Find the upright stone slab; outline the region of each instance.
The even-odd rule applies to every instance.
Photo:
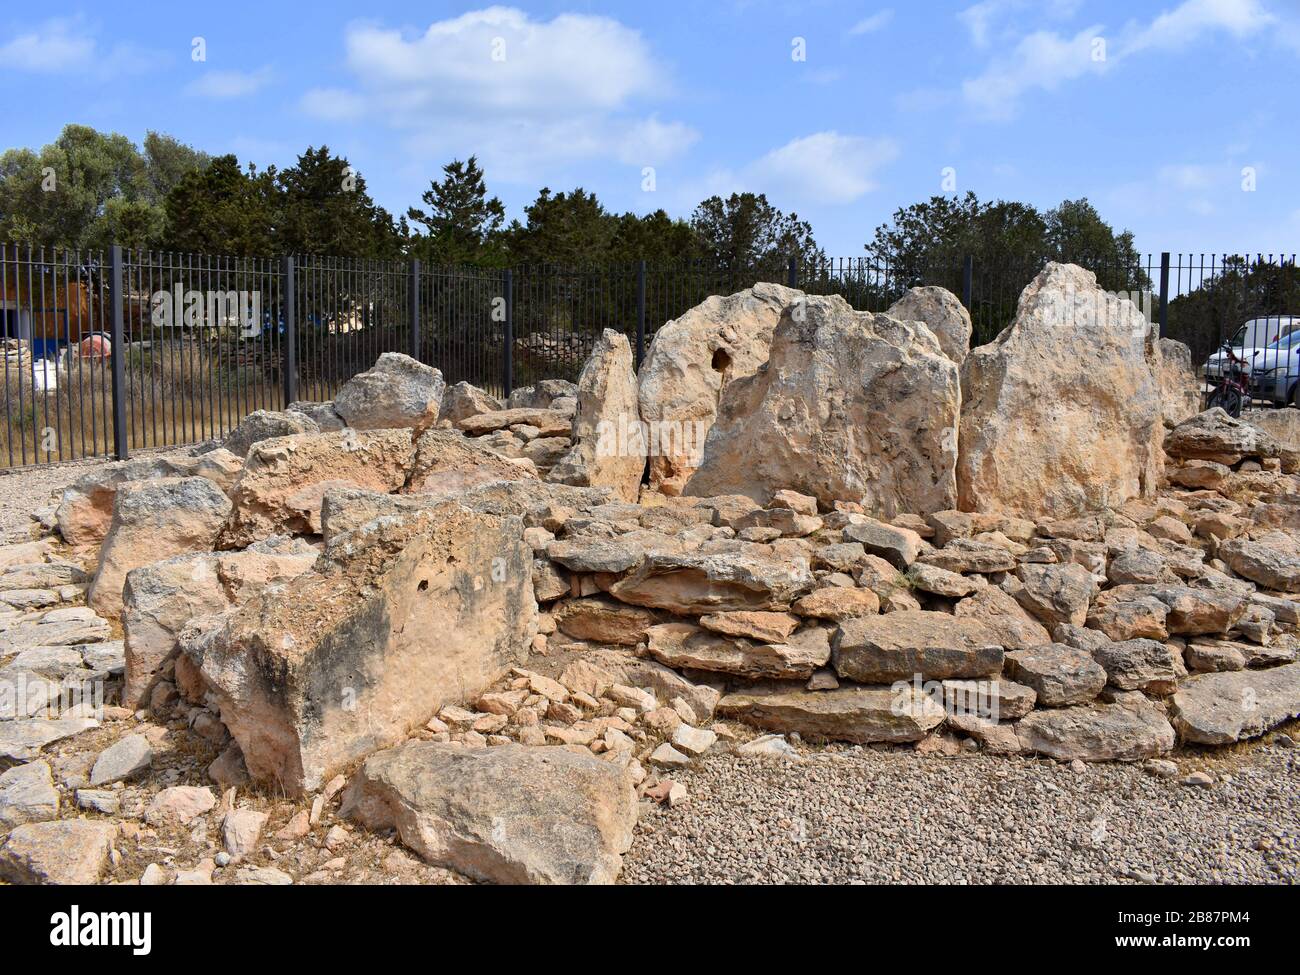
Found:
[[[935,335],[945,355],[960,367],[969,351],[972,328],[971,316],[956,295],[944,288],[935,286],[912,287],[885,313],[900,320],[919,321],[927,325]]]
[[[872,514],[888,520],[903,512],[927,512],[952,507],[955,499],[956,427],[960,402],[957,366],[944,354],[930,328],[882,315],[854,311],[840,296],[807,296],[787,306],[775,331],[767,365],[753,376],[733,382],[722,391],[717,419],[706,440],[702,463],[686,485],[685,494],[700,496],[743,494],[765,505],[777,490],[790,489],[815,497],[825,509],[837,500],[861,501]]]
[[[767,360],[773,332],[785,307],[801,296],[802,292],[771,283],[763,283],[728,296],[713,296],[657,329],[639,373],[640,415],[650,435],[649,487],[666,494],[679,495],[699,463],[704,441],[716,418],[720,394],[729,383],[753,375]]]
[[[573,423],[573,446],[567,455],[551,469],[551,480],[577,486],[610,487],[621,500],[636,503],[645,466],[646,447],[640,423],[632,350],[626,336],[606,328],[596,342],[578,380],[577,410]]]
[[[1155,493],[1163,470],[1161,394],[1156,374],[1159,358],[1149,324],[1132,301],[1111,298],[1097,287],[1095,275],[1074,265],[1050,263],[1022,292],[1015,320],[992,343],[972,350],[962,367],[962,414],[957,477],[960,509],[1020,516],[1067,518]]]

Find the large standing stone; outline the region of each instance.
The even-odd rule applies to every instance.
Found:
[[[945,720],[945,710],[926,693],[909,685],[896,690],[890,687],[846,687],[824,691],[762,689],[725,695],[718,703],[719,714],[768,730],[785,733],[797,733],[806,738],[820,738],[860,743],[918,741]]]
[[[1178,732],[1185,740],[1208,745],[1222,745],[1257,736],[1278,724],[1300,716],[1300,662],[1269,669],[1215,673],[1191,677],[1184,681],[1172,700],[1172,716]]]
[[[14,829],[0,850],[0,879],[17,884],[89,885],[97,882],[106,864],[119,828],[116,822],[73,819],[23,824]]]
[[[992,343],[972,350],[962,368],[962,409],[958,471],[959,505],[963,510],[1035,516],[1068,517],[1155,493],[1159,486],[1163,462],[1161,398],[1155,371],[1159,359],[1148,323],[1131,301],[1113,299],[1096,287],[1095,275],[1076,266],[1051,263],[1021,293],[1016,319]]]
[[[397,741],[447,703],[470,702],[512,666],[522,663],[538,623],[531,577],[532,556],[517,519],[478,514],[450,502],[400,518],[380,519],[333,541],[315,567],[279,588],[268,589],[214,625],[187,627],[179,641],[217,696],[222,719],[240,746],[250,775],[295,795],[315,788],[350,762]]]
[[[611,487],[619,499],[636,503],[645,466],[646,446],[639,418],[638,394],[632,351],[626,335],[606,328],[596,342],[578,380],[577,409],[573,424],[573,448],[551,471],[551,480],[578,486]]]
[[[87,595],[88,604],[104,616],[119,616],[122,610],[123,586],[129,570],[178,554],[212,549],[231,510],[231,502],[211,481],[201,477],[186,477],[122,485],[116,495],[113,520],[102,548],[96,574]]]
[[[129,707],[142,707],[147,703],[160,668],[175,650],[178,633],[193,618],[222,612],[246,601],[266,586],[284,583],[311,567],[319,553],[304,541],[279,535],[238,552],[185,554],[132,570],[126,577],[122,622],[125,633],[125,682],[122,701]]]
[[[1134,761],[1158,756],[1172,750],[1175,740],[1174,730],[1160,712],[1148,703],[1097,704],[1033,711],[1016,725],[1017,735],[1024,751],[1041,753],[1061,761]]]
[[[334,409],[350,427],[359,430],[414,428],[418,433],[437,423],[445,386],[441,372],[400,353],[386,352],[381,355],[373,367],[347,381],[333,399]]]
[[[952,507],[955,497],[956,425],[961,398],[956,367],[943,353],[930,329],[882,315],[854,311],[840,296],[808,296],[787,306],[775,331],[768,363],[754,375],[731,383],[722,391],[717,419],[708,436],[701,465],[688,482],[684,493],[699,496],[741,493],[765,504],[777,490],[790,489],[813,496],[827,509],[836,500],[860,500],[876,516],[889,519],[902,512],[924,512]]]
[[[706,435],[715,421],[721,392],[729,383],[753,375],[767,360],[774,330],[784,308],[803,295],[798,291],[764,282],[729,296],[712,296],[656,331],[639,374],[640,416],[649,429],[656,448],[649,457],[649,482],[652,489],[668,494],[679,494],[697,467]]]
[[[1202,383],[1197,377],[1192,361],[1190,348],[1185,344],[1176,340],[1162,337],[1159,341],[1159,357],[1158,377],[1161,397],[1163,422],[1166,427],[1172,428],[1200,412],[1202,399]]]
[[[833,641],[833,664],[840,677],[864,683],[888,683],[901,680],[908,681],[919,675],[927,679],[970,678],[995,675],[1001,670],[1004,653],[995,633],[974,619],[958,619],[946,613],[918,610],[849,619],[841,623]]]
[[[373,829],[395,828],[402,841],[427,861],[487,882],[510,884],[613,884],[621,868],[621,855],[631,846],[638,805],[630,780],[616,764],[562,749],[506,745],[485,749],[469,749],[434,742],[411,742],[371,756],[363,763],[345,795],[342,813]]]
[[[316,534],[321,531],[320,510],[325,491],[334,486],[351,486],[386,493],[394,492],[404,485],[414,457],[414,445],[409,430],[354,431],[350,429],[336,432],[298,435],[259,442],[252,447],[243,471],[232,491],[233,511],[221,539],[223,548],[240,548],[275,534]]]
[[[944,354],[960,367],[969,351],[972,328],[972,322],[968,311],[953,293],[941,287],[933,286],[921,286],[912,288],[888,309],[886,314],[900,320],[919,321],[927,325],[935,335]]]

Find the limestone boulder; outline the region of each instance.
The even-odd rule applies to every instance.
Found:
[[[577,386],[577,409],[573,424],[573,447],[567,455],[553,467],[550,476],[552,480],[576,486],[611,487],[617,498],[634,503],[638,497],[646,459],[646,446],[639,420],[638,392],[632,350],[626,335],[606,328],[596,342],[579,378]]]
[[[960,367],[969,351],[972,332],[972,323],[969,313],[955,294],[943,288],[935,286],[912,287],[886,311],[887,315],[900,320],[923,322],[934,333],[944,354]]]
[[[1017,736],[1024,751],[1047,755],[1059,761],[1136,761],[1165,754],[1174,747],[1175,731],[1161,712],[1150,704],[1142,703],[1092,704],[1031,712],[1016,725]]]
[[[1062,707],[1086,703],[1096,698],[1107,682],[1107,672],[1085,651],[1061,644],[1047,644],[1042,646],[1010,652],[1006,655],[1005,670],[1010,678],[1035,690],[1038,704],[1047,707]]]
[[[231,511],[231,502],[210,480],[200,477],[185,477],[124,484],[116,493],[113,519],[102,547],[94,579],[87,593],[88,604],[103,616],[118,617],[122,612],[123,586],[127,575],[131,570],[177,554],[212,550]]]
[[[713,296],[657,329],[638,376],[640,417],[653,433],[654,449],[649,458],[649,484],[651,489],[672,495],[680,494],[699,463],[704,440],[716,418],[721,391],[730,383],[753,375],[767,360],[774,330],[783,310],[803,293],[776,284],[763,283],[728,296]]]
[[[1172,717],[1179,734],[1184,740],[1209,745],[1223,745],[1258,736],[1280,723],[1300,716],[1300,662],[1267,669],[1206,674],[1187,678],[1172,699]]]
[[[177,454],[138,458],[99,465],[72,483],[63,493],[55,514],[60,534],[67,543],[74,546],[96,546],[102,543],[112,520],[117,490],[124,484],[166,478],[201,476],[213,481],[226,492],[240,467],[237,459],[219,449],[196,458]]]
[[[222,548],[241,548],[276,534],[320,534],[320,510],[325,492],[331,487],[350,486],[388,494],[404,487],[416,451],[409,430],[388,430],[361,432],[349,429],[330,433],[305,434],[262,441],[254,445],[231,495],[233,509],[220,541]]]
[[[829,631],[820,627],[806,628],[777,643],[766,643],[719,634],[682,621],[651,626],[647,634],[647,650],[650,656],[664,664],[678,669],[701,670],[753,678],[807,679],[830,659]]]
[[[1176,426],[1165,438],[1164,449],[1170,456],[1180,460],[1209,460],[1232,467],[1247,457],[1257,459],[1280,457],[1283,449],[1281,444],[1270,434],[1242,420],[1233,418],[1218,406],[1195,415]]]
[[[15,884],[88,885],[97,883],[108,861],[119,828],[116,822],[101,820],[72,819],[22,824],[14,828],[0,849],[0,879]]]
[[[1066,518],[1154,493],[1159,488],[1163,465],[1161,396],[1157,378],[1158,352],[1147,320],[1132,302],[1110,298],[1096,286],[1095,275],[1076,266],[1051,263],[1021,293],[1015,320],[991,343],[973,350],[962,365],[961,455],[956,469],[961,510],[1034,517]]]
[[[1008,650],[1024,649],[1048,643],[1052,640],[1047,629],[1035,619],[1011,596],[995,586],[984,586],[956,604],[953,615],[959,618],[972,618],[985,625],[996,637],[997,641]]]
[[[456,496],[471,488],[496,481],[509,480],[537,481],[534,473],[495,454],[455,431],[437,429],[427,431],[416,439],[413,463],[402,493],[426,495],[438,499]]]
[[[181,634],[179,643],[216,697],[223,722],[239,745],[251,777],[296,795],[315,788],[356,759],[401,740],[444,705],[469,703],[510,668],[523,662],[538,625],[531,570],[532,556],[518,519],[476,513],[448,502],[398,518],[381,519],[334,539],[313,568],[279,587],[268,587],[230,615],[193,621]]]
[[[1189,346],[1176,340],[1162,337],[1158,342],[1160,356],[1157,375],[1160,389],[1163,423],[1168,428],[1173,428],[1201,411],[1203,394],[1201,381],[1197,377]]]
[[[504,409],[504,405],[498,398],[467,382],[462,381],[447,388],[443,397],[438,419],[457,424],[462,420],[472,416]]]
[[[410,742],[371,756],[362,764],[344,796],[342,813],[373,829],[395,829],[402,842],[431,864],[455,870],[484,882],[507,884],[611,884],[617,878],[637,820],[637,799],[631,783],[621,768],[587,753],[579,754],[564,749],[505,745],[480,750],[433,742]]]
[[[788,610],[791,603],[813,587],[814,579],[807,561],[802,559],[787,560],[753,554],[715,554],[650,552],[644,556],[634,570],[609,588],[610,594],[622,601],[637,605],[658,608],[685,615],[697,615],[733,611]]]
[[[300,539],[277,536],[236,552],[205,552],[177,556],[129,571],[123,590],[122,622],[125,635],[125,680],[122,703],[131,708],[145,707],[162,666],[175,652],[179,633],[191,619],[223,612],[250,599],[264,587],[283,584],[310,568],[318,556],[317,550]]]
[[[413,428],[419,433],[437,423],[446,385],[441,372],[400,353],[388,352],[382,354],[372,368],[351,378],[340,389],[333,401],[333,407],[349,427],[359,430]]]
[[[533,385],[513,389],[504,407],[511,409],[523,409],[548,410],[556,407],[557,401],[573,401],[577,395],[577,386],[571,381],[560,379],[544,379]],[[573,409],[571,404],[568,411],[572,413]]]
[[[841,622],[832,642],[834,668],[841,678],[868,684],[886,684],[896,681],[909,681],[918,675],[926,679],[973,678],[995,675],[1002,669],[1004,650],[993,631],[973,618],[958,619],[946,613],[918,610],[847,619]]]
[[[1272,531],[1261,535],[1256,541],[1238,537],[1219,545],[1218,556],[1237,574],[1269,589],[1291,593],[1300,593],[1300,535],[1281,531]]]
[[[842,687],[833,690],[815,691],[763,688],[724,695],[718,703],[718,714],[770,731],[797,734],[808,739],[840,740],[861,744],[918,741],[945,720],[945,710],[931,696],[909,685],[896,690],[888,686],[862,687]]]
[[[311,417],[302,412],[291,410],[279,411],[257,410],[243,418],[235,428],[222,440],[221,447],[241,458],[246,457],[253,444],[268,439],[299,434],[319,432],[321,428]]]
[[[319,402],[311,401],[296,401],[288,404],[287,411],[303,414],[314,423],[321,432],[332,432],[342,430],[347,425],[343,419],[337,412],[332,401]]]
[[[743,494],[765,505],[777,490],[788,489],[814,497],[828,510],[836,500],[860,501],[871,514],[888,520],[903,512],[924,512],[954,507],[956,446],[955,432],[960,402],[957,368],[944,354],[930,329],[882,315],[854,311],[840,296],[807,296],[786,307],[775,330],[767,364],[754,375],[730,383],[722,390],[717,418],[706,439],[702,463],[688,481],[683,493],[696,496]]]

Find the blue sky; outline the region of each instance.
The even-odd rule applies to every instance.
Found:
[[[683,217],[706,195],[750,188],[810,220],[827,253],[852,257],[895,208],[952,188],[1049,207],[1064,198],[1090,197],[1110,223],[1133,230],[1142,251],[1294,251],[1300,248],[1300,3],[1295,0],[969,0],[946,2],[523,3],[513,6],[437,3],[212,4],[99,2],[51,18],[32,5],[9,5],[0,18],[0,80],[6,93],[1,147],[44,145],[69,121],[141,137],[152,128],[213,152],[285,166],[307,145],[328,144],[359,168],[378,202],[403,213],[448,159],[479,154],[490,186],[516,217],[541,187],[593,189],[612,210],[663,208]],[[202,38],[206,60],[194,60],[194,38]]]

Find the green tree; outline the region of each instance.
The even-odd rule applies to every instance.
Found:
[[[824,261],[825,254],[817,245],[810,225],[794,213],[786,214],[770,204],[764,194],[734,193],[725,200],[715,195],[703,201],[695,208],[690,221],[704,255],[726,271],[740,271],[761,266],[782,264],[796,256],[804,267],[812,267]]]
[[[549,188],[543,188],[534,202],[525,208],[525,223],[513,221],[506,235],[506,244],[510,260],[515,263],[573,265],[589,264],[606,261],[618,220],[611,216],[593,193],[588,193],[580,187],[570,192],[553,193]]]
[[[102,133],[88,126],[67,125],[55,141],[36,152],[29,149],[12,149],[0,156],[0,238],[35,244],[99,249],[115,242],[131,247],[156,246],[164,230],[163,199],[184,173],[203,167],[207,157],[167,136],[149,132],[144,153],[124,135]]]
[[[273,235],[277,193],[274,169],[259,174],[252,165],[244,172],[233,154],[215,158],[204,170],[187,172],[170,191],[165,202],[165,247],[178,252],[239,256],[268,256],[274,253]]]
[[[697,259],[704,256],[699,239],[691,225],[683,220],[671,218],[664,210],[660,209],[642,216],[627,212],[616,218],[608,253],[609,260],[620,263],[626,263],[644,260],[649,264],[667,264]]]
[[[402,232],[389,213],[375,203],[367,192],[365,180],[344,158],[332,155],[326,145],[318,149],[310,147],[300,155],[296,164],[277,173],[274,180],[278,191],[275,210],[274,245],[279,253],[371,258],[399,257],[403,249]]]
[[[473,155],[467,161],[455,160],[443,167],[444,179],[432,181],[429,189],[422,194],[422,201],[427,209],[409,208],[407,215],[411,222],[423,226],[426,233],[412,238],[411,253],[426,260],[443,264],[470,263],[496,265],[502,258],[501,230],[505,220],[505,208],[497,197],[488,198],[483,172]]]

